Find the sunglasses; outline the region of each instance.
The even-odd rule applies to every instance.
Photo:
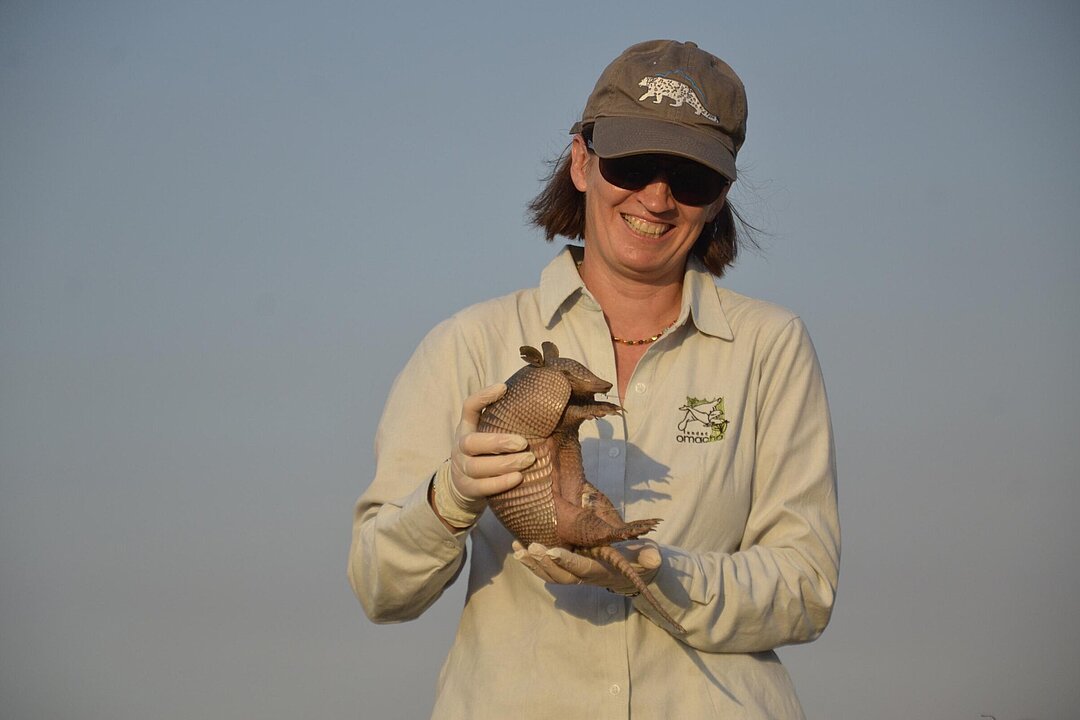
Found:
[[[662,154],[640,154],[617,158],[598,158],[600,172],[606,181],[625,190],[636,191],[644,188],[662,176],[675,200],[682,204],[692,206],[705,206],[715,201],[729,184],[728,180],[721,174],[697,162],[680,157]],[[586,144],[590,152],[594,152],[591,141]]]

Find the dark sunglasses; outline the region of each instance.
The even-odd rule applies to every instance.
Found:
[[[620,188],[632,191],[640,190],[662,176],[676,201],[684,205],[705,206],[715,201],[729,183],[723,175],[697,162],[676,156],[661,154],[640,154],[617,158],[598,158],[600,172],[606,181]],[[595,153],[590,139],[586,144],[589,151]]]

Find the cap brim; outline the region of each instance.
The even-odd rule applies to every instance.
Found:
[[[691,159],[715,170],[733,182],[736,178],[734,154],[719,140],[719,136],[679,124],[655,119],[626,116],[596,118],[593,129],[592,147],[600,157],[613,158],[645,153],[660,153],[674,155]]]

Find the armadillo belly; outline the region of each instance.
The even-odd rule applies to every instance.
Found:
[[[524,471],[524,480],[516,487],[488,498],[489,506],[500,521],[525,546],[535,542],[554,547],[560,544],[556,531],[556,520],[553,481],[553,451],[554,443],[551,438],[530,438],[529,449],[536,457],[536,462]]]

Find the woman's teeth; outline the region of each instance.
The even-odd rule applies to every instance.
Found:
[[[659,237],[671,227],[667,224],[653,223],[634,216],[623,214],[623,219],[632,230],[640,234],[652,237]]]

